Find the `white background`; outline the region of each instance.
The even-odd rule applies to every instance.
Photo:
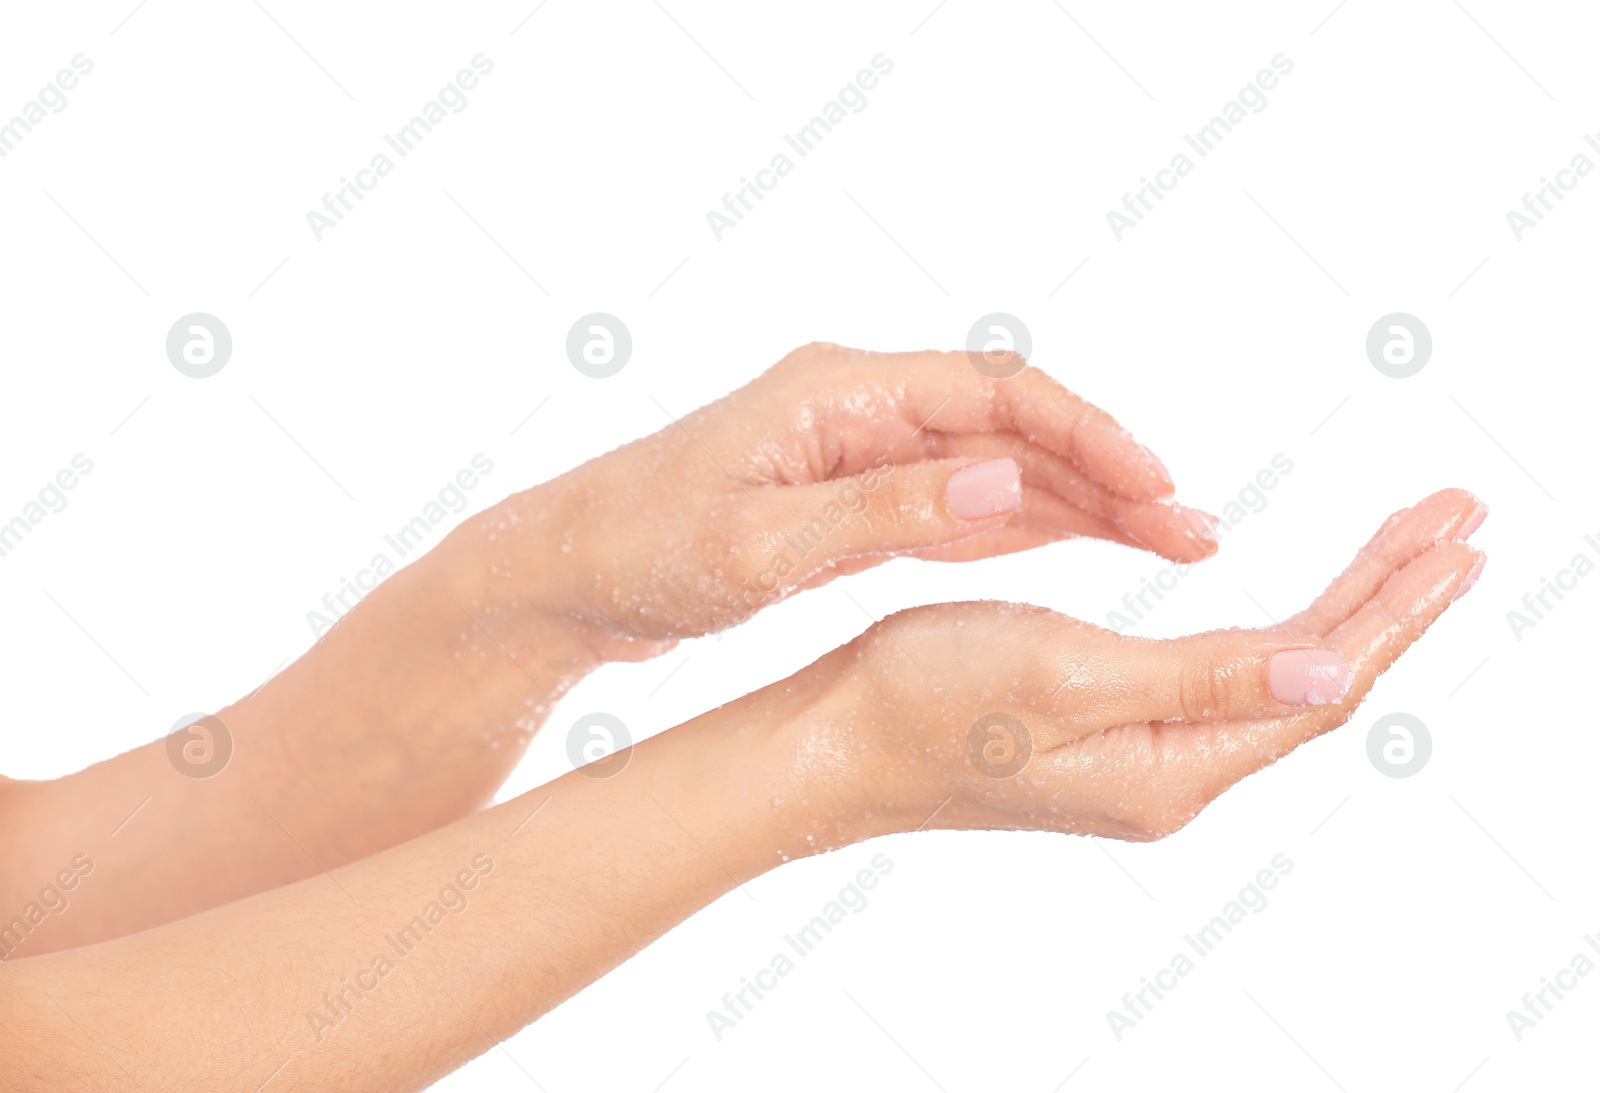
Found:
[[[1600,931],[1594,860],[1594,626],[1600,579],[1587,580],[1518,641],[1506,616],[1600,532],[1592,481],[1595,257],[1600,177],[1587,177],[1519,243],[1505,216],[1600,131],[1592,11],[1498,0],[1196,5],[1089,2],[720,5],[699,1],[384,5],[122,2],[7,7],[0,36],[0,117],[15,111],[81,51],[95,69],[0,165],[5,398],[0,403],[0,519],[8,519],[80,451],[95,469],[0,566],[0,654],[8,712],[3,768],[16,777],[52,777],[158,736],[181,714],[224,706],[311,644],[307,614],[479,451],[495,460],[471,508],[568,469],[744,383],[798,344],[817,339],[873,348],[959,347],[977,316],[1006,310],[1032,329],[1035,364],[1114,413],[1166,458],[1185,501],[1217,512],[1280,451],[1295,468],[1137,630],[1164,636],[1290,614],[1316,593],[1390,512],[1444,485],[1472,488],[1491,505],[1483,579],[1378,686],[1352,723],[1228,794],[1174,839],[1142,847],[1049,836],[937,833],[900,837],[785,867],[724,898],[505,1045],[544,1089],[902,1089],[1076,1091],[1165,1088],[1499,1090],[1572,1085],[1590,1072],[1600,975],[1587,980],[1518,1043],[1505,1016]],[[658,662],[603,669],[564,701],[504,792],[511,796],[565,771],[564,731],[583,712],[607,710],[643,737],[790,672],[859,632],[872,614],[957,597],[1029,600],[1098,622],[1163,563],[1119,546],[1073,543],[961,568],[902,561],[767,610],[732,640],[690,642]],[[719,1043],[705,1017],[877,852],[895,863],[870,900]],[[495,66],[454,114],[319,243],[304,217],[479,52]],[[1280,52],[1295,64],[1255,113],[1119,243],[1104,216]],[[738,228],[716,241],[705,216],[880,52],[894,71]],[[1119,1043],[1105,1018],[1279,852],[1295,867],[1251,918]],[[563,354],[568,326],[591,310],[618,314],[634,334],[634,358],[614,379],[579,376]],[[1411,712],[1432,730],[1433,759],[1416,777],[1386,778],[1366,758],[1367,729],[1389,711]],[[1395,310],[1423,318],[1436,350],[1416,378],[1386,379],[1365,358],[1368,327]],[[234,357],[214,379],[179,376],[163,352],[168,327],[196,310],[223,318]],[[497,1050],[438,1088],[533,1088]]]

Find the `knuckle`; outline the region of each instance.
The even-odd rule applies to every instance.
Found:
[[[1230,666],[1207,654],[1186,660],[1179,674],[1179,705],[1185,719],[1193,721],[1210,720],[1232,708],[1230,704],[1238,687],[1237,675]]]
[[[840,490],[840,500],[847,513],[872,533],[880,534],[911,521],[921,502],[918,489],[902,476],[877,477],[869,492],[857,481]]]
[[[1387,629],[1397,631],[1403,629],[1406,624],[1406,612],[1402,609],[1398,609],[1395,600],[1395,595],[1387,583],[1370,602],[1373,609],[1381,618]]]
[[[818,341],[813,341],[798,347],[786,355],[768,370],[770,374],[808,373],[836,359],[840,348],[835,344]]]

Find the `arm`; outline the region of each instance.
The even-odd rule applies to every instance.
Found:
[[[257,692],[218,712],[232,752],[222,771],[206,778],[162,739],[57,781],[0,785],[0,914],[14,915],[82,857],[94,872],[74,881],[71,915],[52,915],[17,939],[0,932],[0,958],[35,955],[143,929],[348,863],[470,814],[490,800],[559,696],[599,663],[653,656],[680,639],[726,628],[794,592],[903,554],[936,559],[978,558],[1078,536],[1107,538],[1190,562],[1215,552],[1200,515],[1175,504],[1167,471],[1110,417],[1032,368],[1003,381],[981,374],[964,353],[874,354],[815,344],[796,351],[750,385],[650,436],[504,501],[464,523],[431,553],[386,580],[305,655]],[[222,740],[187,739],[198,761]]]
[[[1309,611],[1278,631],[1223,631],[1170,642],[1126,638],[1038,609],[986,603],[921,608],[895,615],[793,677],[641,744],[622,773],[602,780],[575,771],[544,788],[353,865],[132,937],[0,966],[0,1026],[16,1032],[16,1048],[0,1057],[0,1084],[20,1090],[89,1088],[134,1080],[144,1088],[392,1090],[421,1087],[516,1031],[709,901],[784,860],[881,834],[927,828],[1031,828],[1132,839],[1157,839],[1177,830],[1230,785],[1348,719],[1379,675],[1471,584],[1482,556],[1460,541],[1479,506],[1456,490],[1430,498],[1388,524]],[[970,730],[993,713],[1029,727],[992,755]]]
[[[420,1088],[482,1053],[728,890],[790,857],[808,854],[808,818],[772,805],[795,775],[794,749],[807,721],[804,698],[768,692],[731,705],[636,746],[625,771],[607,779],[573,772],[540,789],[352,865],[124,939],[0,965],[0,1021],[9,1044],[0,1055],[0,1088],[47,1090],[113,1088],[255,1090],[281,1067],[267,1089],[395,1090]],[[833,812],[813,796],[818,815]]]
[[[468,583],[471,568],[458,562],[466,536],[458,536],[377,588],[314,648],[255,693],[218,712],[223,727],[182,735],[190,751],[173,751],[166,737],[53,782],[10,782],[0,792],[2,923],[41,895],[75,859],[92,870],[73,883],[71,914],[53,914],[27,931],[0,932],[0,959],[17,959],[139,930],[343,864],[427,832],[482,807],[511,770],[555,699],[609,652],[580,628],[548,619],[495,635],[499,649],[479,625],[496,628],[494,613],[479,608],[476,622],[459,605],[483,603]],[[227,757],[221,772],[205,777],[204,759]]]

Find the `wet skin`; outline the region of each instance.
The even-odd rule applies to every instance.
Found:
[[[94,858],[63,913],[49,916],[0,967],[0,1025],[17,1034],[0,1061],[5,1088],[260,1088],[417,1089],[490,1048],[730,888],[790,859],[887,833],[942,827],[1040,829],[1144,840],[1172,834],[1229,786],[1348,719],[1374,681],[1476,578],[1483,556],[1464,542],[1485,511],[1468,492],[1447,489],[1393,515],[1309,609],[1269,630],[1228,630],[1165,642],[1121,636],[1038,608],[998,603],[941,604],[898,613],[793,676],[638,744],[622,774],[601,780],[578,771],[493,808],[488,802],[559,695],[604,661],[644,659],[803,589],[900,555],[962,561],[1087,534],[1194,561],[1215,551],[1203,515],[1176,504],[1166,469],[1110,419],[1031,368],[1005,381],[984,378],[961,353],[876,354],[809,345],[725,400],[469,519],[428,556],[390,578],[274,681],[219,713],[233,737],[233,760],[213,779],[184,778],[159,740],[57,781],[0,783],[0,915],[14,914],[79,853]],[[1029,728],[1028,762],[1000,776],[974,761],[968,736],[977,720],[998,715]],[[871,472],[877,481],[787,574],[773,574],[784,539]],[[377,966],[386,938],[440,900],[449,904],[422,944]],[[1334,692],[1271,667],[1282,654],[1339,668]],[[951,479],[983,463],[978,486]]]

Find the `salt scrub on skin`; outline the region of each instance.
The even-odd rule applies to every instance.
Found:
[[[1318,706],[1338,702],[1349,692],[1354,680],[1354,674],[1341,654],[1332,650],[1300,649],[1279,651],[1270,657],[1268,663],[1268,685],[1274,698],[1286,704]]]

